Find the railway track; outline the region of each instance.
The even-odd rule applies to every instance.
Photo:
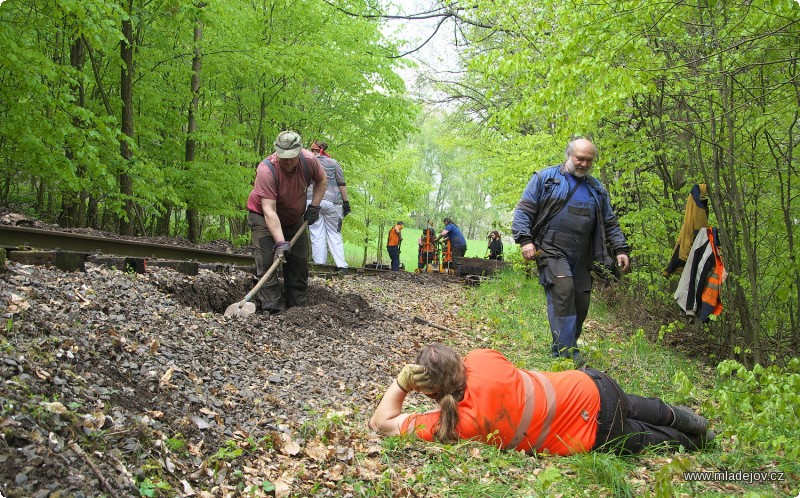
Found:
[[[9,260],[33,264],[53,264],[65,270],[82,269],[85,261],[97,262],[142,272],[146,266],[169,266],[188,274],[196,274],[199,268],[208,268],[217,271],[226,271],[233,267],[255,273],[253,256],[173,245],[72,233],[9,225],[0,225],[0,247],[6,250]],[[312,265],[311,269],[313,274],[332,274],[337,269],[332,265]],[[350,270],[360,273],[384,273],[388,271],[368,268],[356,268]]]
[[[0,245],[8,251],[13,251],[28,248],[42,250],[56,250],[87,254],[101,254],[136,258],[193,261],[205,263],[228,264],[238,266],[253,266],[253,259],[252,255],[240,255],[179,246],[104,237],[46,230],[18,226],[0,225]]]

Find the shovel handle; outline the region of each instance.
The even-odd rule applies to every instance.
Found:
[[[271,275],[275,272],[282,262],[282,258],[277,258],[272,264],[265,274],[260,278],[258,282],[248,294],[239,303],[239,309],[252,298],[260,289]],[[308,226],[308,221],[304,221],[301,226],[290,241],[290,250]]]

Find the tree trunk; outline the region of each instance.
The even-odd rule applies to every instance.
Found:
[[[231,217],[227,219],[230,235],[230,239],[234,241],[246,233],[247,227],[247,222],[246,217],[242,216],[238,216],[236,217]]]
[[[59,224],[64,227],[74,228],[83,225],[82,213],[86,213],[83,208],[84,192],[77,193],[65,190],[62,194],[62,209],[59,219]],[[81,36],[76,36],[70,47],[70,63],[78,75],[82,73],[85,62],[85,47]],[[85,88],[82,77],[77,76],[76,83],[72,87],[72,92],[79,107],[85,107]],[[73,151],[69,145],[65,143],[64,148],[65,157],[71,162],[75,159]],[[73,116],[72,125],[77,129],[83,128],[79,116]],[[76,174],[80,179],[85,173],[85,167],[79,164],[76,169]]]
[[[34,186],[36,193],[36,199],[34,207],[34,211],[38,213],[42,214],[44,209],[46,187],[44,177]]]
[[[203,23],[199,16],[195,19],[194,34],[194,54],[192,66],[191,88],[192,98],[188,113],[188,122],[186,143],[185,150],[185,160],[187,164],[193,162],[195,158],[196,141],[194,135],[197,129],[196,113],[199,107],[199,98],[200,78],[202,66],[202,53],[201,44],[203,36]],[[199,240],[201,235],[200,216],[196,207],[192,205],[192,199],[187,199],[189,205],[186,212],[188,227],[188,239],[195,242]],[[195,6],[201,10],[206,3],[199,3]]]
[[[98,229],[100,225],[98,218],[98,210],[99,202],[97,198],[92,195],[88,196],[87,203],[86,226],[91,228]]]
[[[133,28],[131,19],[133,8],[133,0],[123,0],[123,8],[126,16],[122,23],[122,31],[123,39],[120,45],[120,53],[122,61],[121,74],[121,96],[122,106],[121,129],[123,137],[120,141],[120,153],[123,160],[122,168],[118,175],[119,185],[124,204],[124,208],[119,219],[119,234],[128,235],[132,233],[133,219],[135,215],[132,202],[133,188],[132,178],[127,171],[132,155],[130,144],[133,140],[134,136],[133,109],[133,74],[134,70],[133,63]]]
[[[267,105],[266,98],[266,90],[261,95],[260,107],[256,141],[256,150],[260,159],[266,156],[266,142],[264,133],[264,125],[266,118],[266,109]]]

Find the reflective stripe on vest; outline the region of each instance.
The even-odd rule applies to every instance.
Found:
[[[538,451],[549,434],[556,410],[556,396],[554,388],[549,379],[539,372],[535,371],[521,371],[525,391],[525,401],[521,418],[514,437],[507,447],[513,449],[519,445],[525,436],[532,420],[535,404],[535,389],[531,377],[522,372],[526,372],[536,377],[542,385],[544,389],[546,408],[545,419],[541,430],[536,440],[529,450]]]
[[[530,424],[532,418],[535,401],[535,392],[533,382],[529,376],[521,372],[519,372],[523,379],[525,394],[525,399],[522,416],[520,420],[514,437],[508,445],[508,448],[515,449],[521,442]]]

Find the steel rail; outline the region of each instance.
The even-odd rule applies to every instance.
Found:
[[[163,244],[110,238],[8,225],[0,225],[0,247],[12,250],[27,247],[45,250],[59,250],[93,254],[97,253],[138,258],[154,258],[172,260],[195,261],[205,263],[221,263],[242,266],[254,265],[253,255],[243,255]]]
[[[229,253],[171,245],[123,239],[101,237],[97,236],[0,224],[0,246],[10,251],[28,248],[43,250],[59,250],[80,253],[109,255],[140,258],[154,258],[167,260],[192,261],[204,263],[229,264],[240,267],[250,267],[254,265],[254,256]],[[318,265],[311,263],[309,268],[316,273],[336,273],[337,267],[330,265]],[[353,272],[374,274],[385,273],[389,271],[369,268],[351,268]]]

